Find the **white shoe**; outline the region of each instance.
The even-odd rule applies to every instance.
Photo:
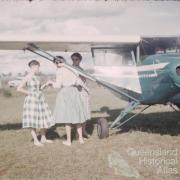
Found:
[[[41,140],[41,143],[53,143],[53,141],[51,140],[45,139],[47,140]]]
[[[84,140],[82,139],[80,140],[79,141],[80,144],[84,144]]]
[[[40,142],[34,142],[34,145],[41,147],[45,146]]]
[[[71,143],[67,142],[68,141],[63,141],[63,144],[67,146],[71,146]]]

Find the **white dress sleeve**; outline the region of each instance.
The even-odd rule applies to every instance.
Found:
[[[53,84],[53,87],[56,88],[61,88],[62,84],[62,77],[63,73],[62,72],[62,68],[59,68],[56,73],[56,80]]]

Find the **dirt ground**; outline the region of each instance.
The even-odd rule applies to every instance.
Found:
[[[0,179],[4,180],[9,179],[15,179],[19,180],[23,179],[64,180],[113,180],[117,179],[124,180],[138,179],[157,180],[176,180],[180,179],[180,115],[167,106],[158,105],[151,107],[142,113],[133,120],[122,127],[121,131],[118,132],[110,130],[110,136],[106,139],[101,140],[97,138],[96,122],[99,117],[107,117],[108,121],[113,121],[118,114],[128,103],[117,98],[105,89],[94,84],[90,84],[91,94],[91,100],[92,120],[88,122],[88,131],[92,136],[81,146],[73,135],[72,147],[67,147],[61,144],[65,136],[64,127],[58,125],[48,131],[48,137],[54,140],[54,144],[49,144],[42,148],[36,147],[33,145],[29,130],[21,128],[21,124],[22,108],[24,97],[11,89],[12,97],[4,97],[2,93],[0,95]],[[56,95],[56,91],[47,89],[44,93],[51,109],[53,110],[54,103]]]

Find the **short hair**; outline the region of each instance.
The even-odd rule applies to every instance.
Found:
[[[58,63],[61,62],[59,63],[65,62],[66,62],[66,61],[63,56],[57,56],[53,59],[53,63]]]
[[[29,67],[36,66],[40,66],[40,63],[36,60],[31,60],[28,64]]]
[[[76,52],[77,53],[73,53],[71,56],[71,60],[73,56],[78,57],[81,61],[82,59],[82,55],[80,53]]]

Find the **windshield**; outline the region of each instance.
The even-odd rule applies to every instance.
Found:
[[[142,38],[141,47],[141,55],[148,55],[159,54],[172,53],[176,53],[180,52],[180,37],[157,37],[153,38]]]

